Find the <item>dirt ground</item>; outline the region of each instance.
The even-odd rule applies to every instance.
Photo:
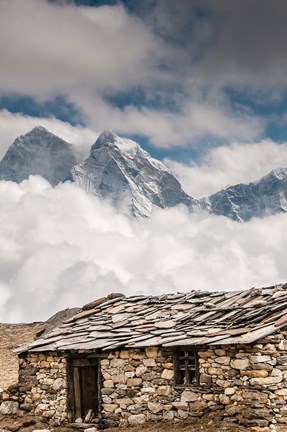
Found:
[[[118,432],[122,431],[135,432],[251,432],[255,429],[247,428],[221,421],[221,422],[214,420],[207,415],[204,419],[198,420],[166,423],[150,423],[133,427],[125,428],[113,428],[105,429],[105,432]],[[73,428],[61,427],[52,427],[39,419],[28,415],[24,417],[0,419],[0,429],[9,430],[14,432],[18,431],[23,432],[31,432],[37,429],[48,429],[52,432],[66,432],[77,431]]]

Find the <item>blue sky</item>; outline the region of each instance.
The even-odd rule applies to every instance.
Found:
[[[0,80],[0,109],[36,118],[52,118],[91,129],[98,133],[106,129],[134,138],[155,157],[198,162],[211,148],[238,142],[258,142],[264,138],[280,143],[286,141],[287,102],[285,49],[287,38],[285,29],[286,3],[278,0],[276,9],[266,0],[212,2],[195,0],[184,0],[177,2],[170,0],[107,1],[83,0],[33,0],[9,2],[2,0],[1,51],[3,68]],[[10,17],[14,17],[14,24],[9,27]]]

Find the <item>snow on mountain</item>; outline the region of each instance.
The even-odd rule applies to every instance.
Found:
[[[287,212],[287,168],[277,168],[259,180],[248,184],[240,184],[228,187],[212,195],[205,199],[201,200],[201,205],[206,208],[209,212],[213,214],[226,216],[234,220],[246,222],[255,217],[262,217],[283,212]]]
[[[0,164],[0,180],[10,180],[18,183],[32,175],[40,175],[50,182],[53,186],[67,180],[73,181],[87,192],[108,200],[119,209],[124,209],[128,207],[131,214],[141,217],[149,217],[154,206],[162,208],[172,207],[182,203],[192,212],[204,211],[216,215],[222,215],[237,221],[248,221],[255,217],[262,217],[273,214],[287,212],[287,168],[277,168],[259,180],[248,184],[240,184],[228,187],[210,196],[199,201],[191,197],[183,191],[180,184],[164,164],[153,158],[135,142],[129,139],[119,137],[111,132],[105,132],[100,135],[92,147],[88,158],[76,165],[76,159],[71,145],[42,127],[36,127],[28,133],[17,138],[7,152]]]
[[[76,161],[71,144],[68,143],[57,136],[51,133],[43,127],[39,126],[33,129],[28,133],[17,138],[8,150],[0,164],[0,180],[10,180],[18,183],[32,175],[39,175],[46,179],[53,185],[57,184],[71,178],[70,171],[73,165],[75,165]]]
[[[100,135],[91,149],[90,156],[84,161],[71,169],[72,176],[77,185],[89,192],[103,198],[107,198],[120,209],[125,204],[135,216],[146,217],[150,216],[154,205],[161,208],[172,207],[178,204],[183,204],[192,209],[198,208],[198,202],[186,194],[182,189],[180,184],[166,167],[160,162],[153,158],[136,143],[132,140],[121,138],[111,132],[105,132]]]

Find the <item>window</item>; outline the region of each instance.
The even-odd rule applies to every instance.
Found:
[[[199,383],[198,363],[197,354],[195,350],[189,349],[179,350],[175,352],[174,358],[175,380],[175,384],[184,386],[195,385]]]

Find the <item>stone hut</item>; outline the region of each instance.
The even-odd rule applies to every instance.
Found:
[[[82,311],[48,334],[32,343],[19,349],[20,364],[19,387],[20,406],[48,419],[52,425],[70,423],[76,423],[82,428],[97,424],[101,427],[141,424],[147,421],[170,421],[202,416],[208,413],[261,431],[286,430],[287,418],[287,284],[272,287],[235,292],[209,292],[193,291],[186,293],[155,296],[140,296],[126,297],[120,294],[113,294],[84,306]]]

